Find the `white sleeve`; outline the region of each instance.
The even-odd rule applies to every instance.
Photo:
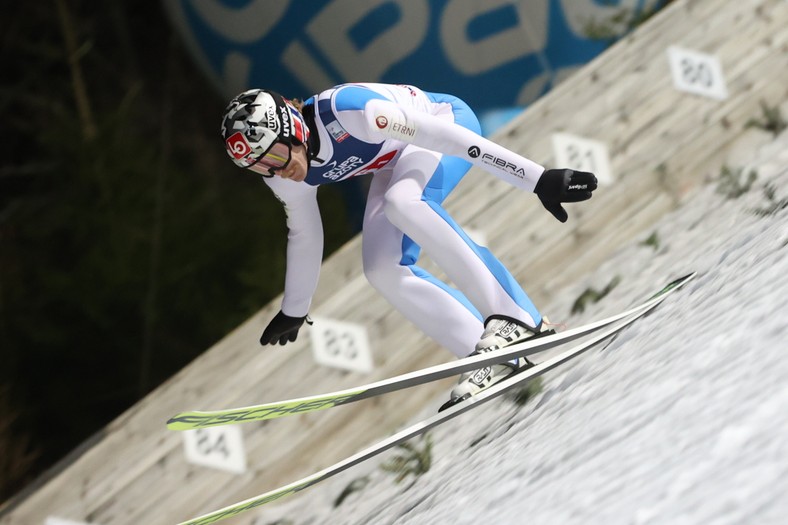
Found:
[[[292,317],[302,317],[308,314],[312,298],[316,290],[322,261],[324,240],[322,222],[317,201],[317,187],[311,186],[303,182],[295,182],[277,177],[263,179],[274,192],[285,208],[288,231],[285,286],[284,295],[281,308],[283,313]]]
[[[544,171],[544,167],[481,136],[462,126],[428,113],[405,107],[389,101],[374,99],[366,103],[365,114],[370,135],[379,137],[380,141],[388,138],[399,140],[434,151],[462,158],[516,187],[532,192],[538,180]]]

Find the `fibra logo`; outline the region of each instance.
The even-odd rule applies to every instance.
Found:
[[[240,159],[251,153],[251,148],[243,134],[241,132],[237,132],[226,140],[227,149],[235,159]]]
[[[376,117],[375,121],[378,128],[383,129],[388,125],[388,120],[385,116],[381,115],[380,115]]]
[[[482,155],[482,162],[486,164],[495,166],[503,169],[519,178],[525,178],[525,170],[522,168],[506,160],[487,153]]]
[[[468,155],[473,158],[478,158],[481,153],[480,148],[477,146],[471,146],[468,150]]]

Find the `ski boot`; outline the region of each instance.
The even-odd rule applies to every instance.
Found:
[[[506,378],[535,365],[526,358],[521,357],[511,361],[498,364],[489,365],[483,368],[462,374],[458,383],[451,392],[449,401],[440,407],[440,412],[473,396]],[[469,357],[483,353],[492,351],[536,337],[547,335],[555,330],[541,331],[542,323],[536,328],[529,327],[514,319],[505,316],[495,315],[487,319],[482,337]]]

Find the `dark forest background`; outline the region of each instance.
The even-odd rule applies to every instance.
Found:
[[[226,102],[191,62],[158,2],[63,0],[44,0],[37,2],[4,2],[0,22],[0,111],[2,127],[0,159],[0,504],[279,294],[283,286],[285,237],[284,212],[260,179],[237,168],[227,159],[217,128]],[[326,223],[326,255],[352,236],[341,196],[331,187],[321,189],[320,200]]]

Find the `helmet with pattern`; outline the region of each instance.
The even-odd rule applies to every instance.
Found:
[[[236,165],[253,170],[266,176],[273,176],[276,171],[286,167],[291,157],[291,149],[293,145],[307,144],[309,130],[301,114],[290,101],[273,91],[258,89],[253,89],[244,92],[232,99],[225,110],[221,128],[221,133],[226,145],[226,151]]]

